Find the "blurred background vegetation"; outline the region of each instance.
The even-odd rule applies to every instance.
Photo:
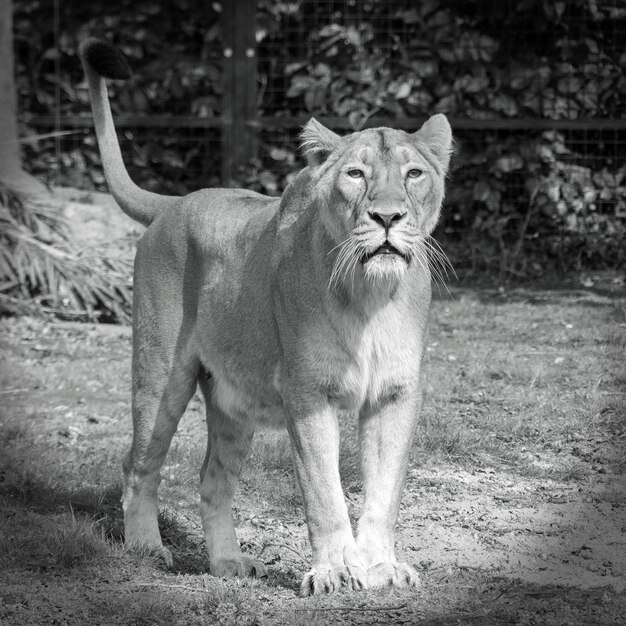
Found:
[[[237,184],[278,195],[302,164],[297,148],[299,126],[312,115],[342,133],[374,124],[414,130],[433,112],[448,114],[457,139],[443,218],[436,234],[461,275],[490,275],[506,281],[605,268],[623,271],[626,257],[626,9],[620,0],[339,0],[258,0],[249,14],[250,2],[92,0],[88,3],[75,0],[14,0],[14,50],[21,136],[34,139],[22,143],[24,168],[49,184],[106,190],[90,120],[88,98],[77,54],[78,42],[88,34],[107,38],[122,48],[135,72],[133,80],[109,88],[123,149],[132,177],[151,190],[182,194],[208,185]],[[232,117],[242,114],[241,93],[254,105],[241,127],[251,148],[225,175],[223,161],[232,144]],[[228,57],[223,51],[251,31],[253,55]],[[48,131],[57,134],[51,139],[33,138]],[[239,5],[235,14],[227,7]]]

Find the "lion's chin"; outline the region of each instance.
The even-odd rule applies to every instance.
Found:
[[[378,254],[369,258],[363,262],[363,267],[365,279],[374,286],[389,286],[394,285],[403,278],[406,273],[408,266],[407,260],[403,257],[397,254]]]

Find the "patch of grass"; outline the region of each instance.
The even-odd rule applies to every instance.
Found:
[[[77,518],[72,510],[62,524],[51,533],[47,541],[48,548],[57,564],[67,567],[72,567],[81,562],[110,554],[112,545],[107,541],[103,530],[94,519]]]
[[[284,431],[269,431],[256,433],[250,456],[250,463],[260,469],[271,471],[280,471],[293,476],[294,474],[293,461],[290,443],[288,434]]]
[[[264,473],[279,474],[291,485],[296,481],[290,442],[288,434],[284,431],[259,432],[255,437],[249,461],[252,469],[244,470],[246,479],[255,483],[263,480]],[[353,488],[360,489],[361,481],[358,453],[357,426],[357,416],[345,413],[340,416],[340,437],[339,469],[344,488]],[[281,485],[272,485],[271,490],[279,489],[277,493],[273,493],[275,499],[287,496],[291,502],[294,495],[299,503],[299,493],[298,489],[284,487],[285,481],[281,480]]]
[[[555,441],[560,442],[560,454],[570,454],[577,440],[597,438],[607,429],[598,409],[608,394],[621,394],[624,387],[617,372],[624,372],[620,347],[626,339],[622,318],[609,307],[602,309],[580,306],[567,309],[554,305],[530,307],[522,303],[504,305],[480,302],[477,298],[465,297],[458,302],[444,304],[433,316],[425,373],[426,393],[425,408],[417,438],[418,447],[426,454],[439,454],[458,463],[490,458],[495,463],[503,462],[523,473],[536,473],[542,468],[554,467],[554,458],[531,463],[528,457],[530,451],[542,457]],[[579,475],[579,471],[567,461],[556,473]],[[594,318],[593,326],[588,323],[590,313]],[[608,444],[606,455],[613,457]]]
[[[187,436],[175,437],[169,450],[162,471],[162,475],[171,486],[181,486],[197,488],[199,484],[199,474],[206,450],[206,433],[202,425],[199,429],[202,433],[197,437],[191,437]],[[192,419],[196,414],[184,416],[188,420]]]
[[[500,512],[517,533],[517,519],[524,533],[512,559],[525,554],[535,526],[529,506],[560,524],[559,507],[596,514],[596,503],[620,503],[623,498],[610,472],[625,471],[626,400],[623,355],[624,315],[609,306],[497,304],[466,298],[458,302],[434,304],[425,372],[426,395],[413,457],[432,477],[420,482],[420,471],[410,472],[398,530],[399,554],[419,564],[421,552],[440,550],[443,567],[424,570],[422,587],[416,591],[372,592],[297,600],[297,585],[311,558],[287,434],[258,433],[235,503],[236,528],[245,553],[267,559],[271,577],[265,582],[225,581],[206,576],[208,563],[198,512],[198,472],[207,438],[198,401],[182,420],[162,474],[160,523],[163,538],[174,554],[174,572],[162,570],[154,559],[124,548],[120,462],[129,445],[131,429],[127,404],[97,401],[109,387],[122,398],[128,386],[129,341],[110,333],[47,330],[15,320],[1,338],[10,348],[9,367],[3,368],[2,381],[10,389],[27,389],[0,419],[0,539],[2,594],[0,621],[20,625],[64,620],[70,624],[161,624],[318,623],[464,623],[487,624],[557,620],[555,606],[575,624],[623,614],[617,599],[590,593],[586,597],[598,606],[580,606],[571,592],[499,579],[490,569],[462,570],[455,566],[457,551],[446,552],[446,541],[428,529],[442,529],[444,539],[463,521],[488,545],[499,530],[511,531],[505,522],[492,529],[490,518],[479,521],[485,510]],[[358,515],[361,505],[355,415],[342,416],[341,473],[351,516]],[[475,500],[485,504],[478,511],[471,508]],[[587,480],[605,471],[601,481]],[[459,467],[462,477],[450,484]],[[35,340],[43,350],[29,349]],[[431,484],[441,479],[441,491]],[[494,498],[484,496],[486,485]],[[383,608],[404,605],[395,611]]]
[[[105,531],[96,519],[77,514],[72,509],[52,515],[25,510],[11,501],[5,501],[3,505],[4,514],[0,520],[0,551],[8,562],[19,559],[27,566],[57,566],[67,568],[72,568],[87,562],[95,563],[110,557],[118,557],[124,553],[124,547],[108,538]]]
[[[256,623],[256,616],[252,609],[249,599],[248,589],[240,589],[223,585],[213,589],[211,594],[207,595],[205,602],[208,613],[217,625],[224,626],[251,626]]]
[[[502,447],[495,437],[490,438],[490,442],[485,442],[483,432],[475,427],[469,427],[460,415],[450,416],[424,411],[421,417],[416,443],[420,450],[428,454],[440,454],[449,461],[463,462],[485,454],[498,455],[502,453]]]
[[[130,626],[167,626],[177,623],[177,614],[180,610],[180,606],[171,602],[171,598],[162,594],[150,593],[143,594],[130,603],[118,608],[113,613],[126,624]],[[189,624],[197,624],[200,622],[190,620]]]
[[[8,446],[24,440],[28,440],[32,435],[32,426],[27,423],[8,423],[10,424],[4,425],[0,429],[0,441],[3,446]]]

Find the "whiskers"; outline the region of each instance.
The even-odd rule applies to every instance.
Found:
[[[329,291],[341,283],[350,275],[350,282],[352,287],[356,268],[364,252],[364,245],[360,236],[353,232],[349,237],[332,249],[328,254],[332,254],[338,247],[339,249],[327,287]]]
[[[343,241],[329,251],[328,255],[337,252],[327,287],[330,291],[342,284],[349,284],[353,292],[355,276],[362,269],[362,277],[372,285],[388,285],[400,280],[409,267],[404,259],[398,255],[379,257],[367,257],[374,247],[371,230],[358,229],[354,231]],[[451,295],[446,283],[451,276],[456,278],[456,274],[449,259],[436,240],[422,235],[416,229],[411,232],[405,231],[390,238],[390,243],[422,268],[425,273],[430,273],[432,280],[440,292],[444,291]],[[369,259],[362,268],[358,268],[365,257]],[[381,240],[379,246],[385,241]]]
[[[411,247],[411,253],[414,260],[426,271],[430,270],[432,279],[441,294],[443,288],[451,298],[452,295],[449,290],[446,283],[452,277],[457,278],[456,273],[448,257],[442,249],[439,243],[432,237],[423,237],[418,237],[416,245]]]

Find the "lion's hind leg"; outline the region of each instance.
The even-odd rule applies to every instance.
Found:
[[[162,559],[168,568],[173,564],[171,553],[163,546],[158,526],[158,487],[160,480],[160,470],[179,422],[196,388],[196,369],[191,359],[184,359],[180,354],[173,357],[169,366],[166,359],[160,359],[154,353],[147,364],[144,353],[135,356],[135,364],[133,380],[133,440],[131,448],[124,461],[124,487],[123,502],[126,544],[130,546],[148,550]]]
[[[200,386],[205,399],[208,435],[207,452],[200,474],[201,482],[201,515],[210,564],[210,574],[224,578],[233,576],[262,578],[267,576],[265,565],[259,560],[242,554],[235,532],[232,516],[232,505],[240,474],[251,445],[254,433],[254,429],[228,417],[215,402],[212,396],[212,383],[204,377],[200,377]]]

